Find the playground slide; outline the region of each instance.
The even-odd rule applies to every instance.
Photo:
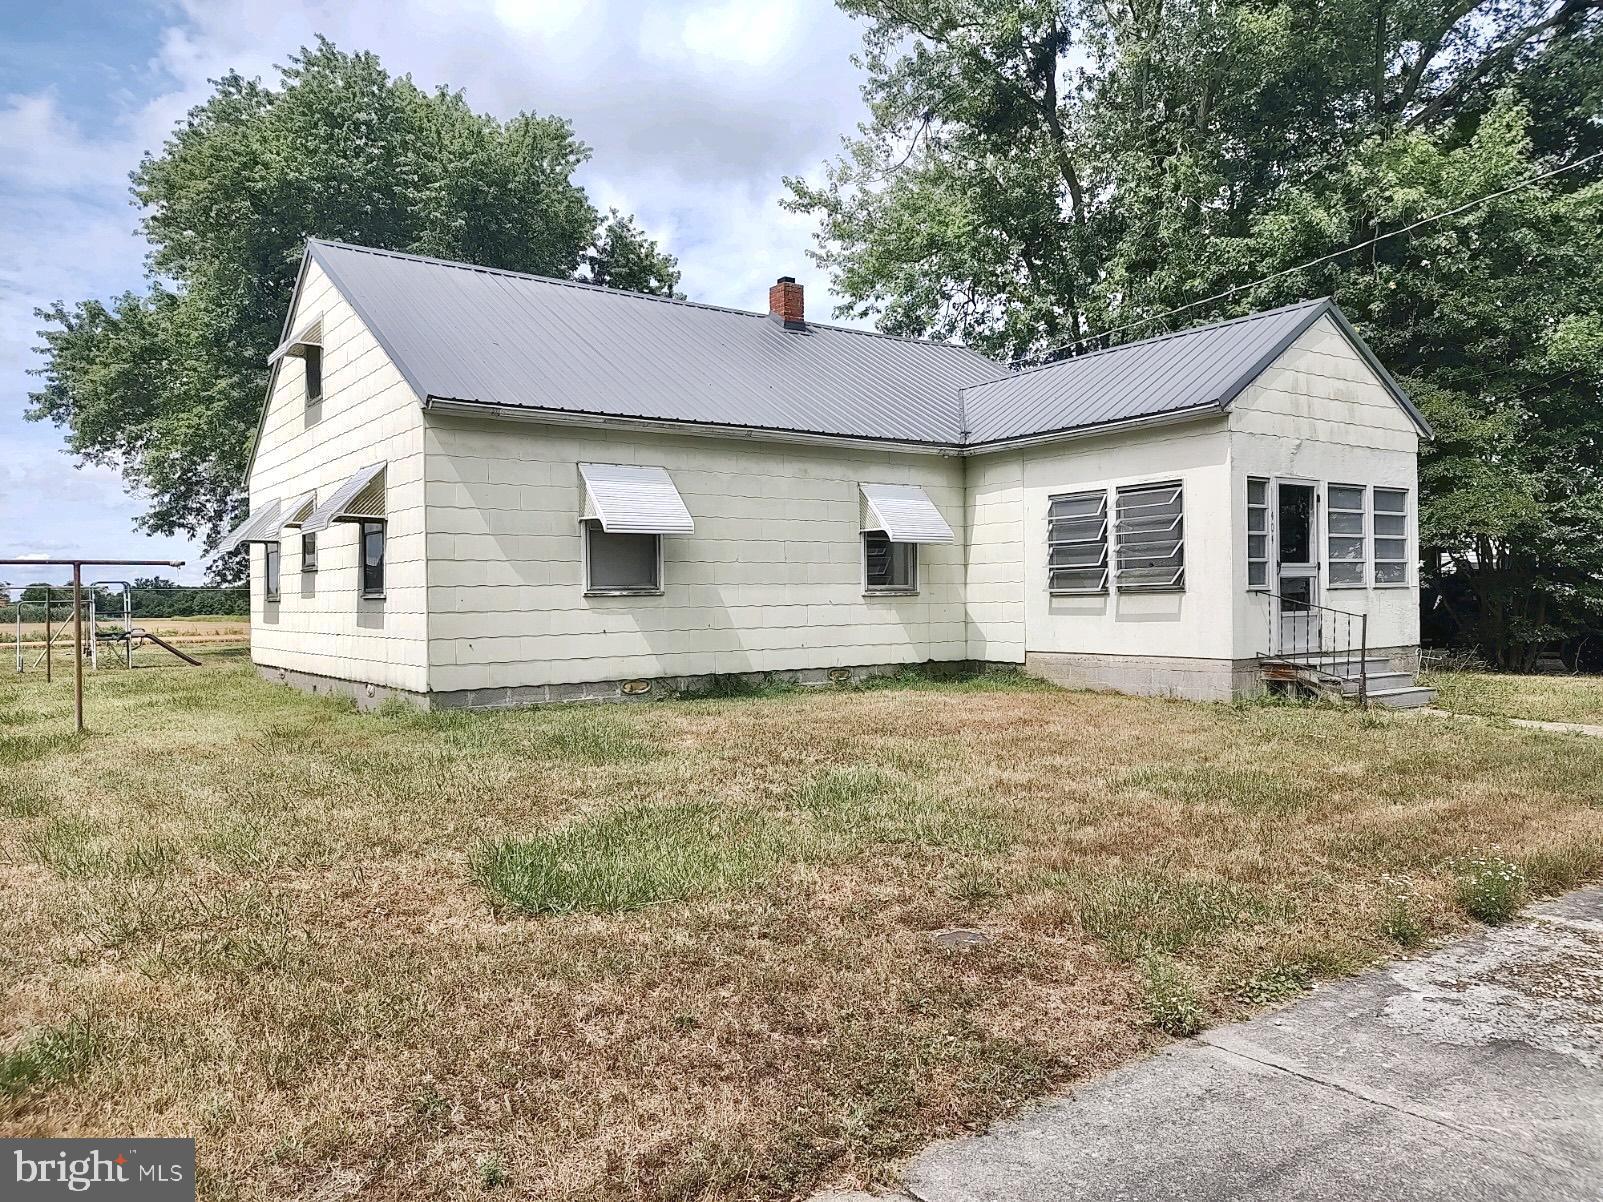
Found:
[[[193,666],[200,666],[201,662],[160,637],[142,629],[137,629],[131,633],[134,638],[144,640],[154,644],[180,659]]]

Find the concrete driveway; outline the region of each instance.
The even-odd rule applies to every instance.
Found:
[[[1531,908],[1524,920],[1347,982],[1327,986],[1285,1009],[1213,1031],[1113,1073],[981,1135],[935,1144],[909,1163],[904,1196],[927,1202],[1108,1200],[1182,1202],[1245,1200],[1360,1202],[1603,1199],[1603,887]]]

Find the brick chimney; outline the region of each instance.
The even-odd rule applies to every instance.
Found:
[[[804,312],[804,288],[791,276],[781,276],[769,291],[770,318],[781,322],[787,329],[802,330],[806,328]]]

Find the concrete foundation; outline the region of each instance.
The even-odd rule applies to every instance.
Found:
[[[1265,690],[1256,658],[1234,660],[1182,657],[1132,656],[1079,653],[1028,652],[1024,671],[1063,687],[1109,691],[1148,696],[1166,696],[1198,701],[1224,701],[1261,695]],[[1419,647],[1371,648],[1371,659],[1385,658],[1392,671],[1418,673]]]
[[[501,709],[553,704],[614,702],[637,703],[765,685],[828,686],[893,675],[913,669],[924,673],[957,675],[989,669],[1016,670],[1017,664],[983,664],[970,661],[942,661],[917,664],[882,664],[719,675],[705,674],[643,679],[539,685],[491,687],[477,689],[420,693],[260,664],[256,665],[263,680],[285,684],[307,693],[350,698],[361,711],[375,710],[393,698],[421,709]]]

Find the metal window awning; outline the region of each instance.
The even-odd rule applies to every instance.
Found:
[[[218,556],[230,553],[242,545],[253,542],[277,542],[280,528],[281,503],[275,500],[267,503],[224,537],[212,554]]]
[[[286,356],[303,356],[308,348],[322,348],[322,324],[320,316],[305,325],[296,333],[282,343],[271,352],[267,361],[270,366]]]
[[[315,509],[315,491],[309,491],[293,499],[281,508],[281,526],[286,527],[300,527]]]
[[[579,467],[586,494],[583,518],[597,520],[607,533],[640,533],[666,535],[688,535],[694,532],[693,519],[666,469],[661,467],[582,463]]]
[[[955,534],[923,489],[914,485],[860,484],[863,511],[862,530],[883,532],[892,542],[947,544],[955,542]]]
[[[303,534],[314,533],[327,529],[336,521],[382,520],[386,515],[385,486],[386,464],[381,462],[364,468],[338,486],[321,505],[317,506],[299,526]]]

